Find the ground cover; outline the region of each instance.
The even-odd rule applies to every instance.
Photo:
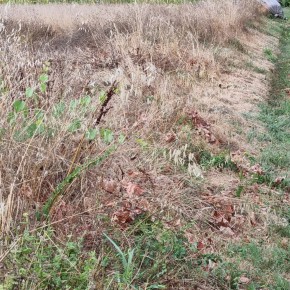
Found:
[[[289,22],[265,19],[255,1],[248,1],[245,6],[237,6],[231,1],[206,1],[195,5],[166,6],[142,5],[57,6],[6,6],[0,13],[1,46],[0,63],[1,191],[0,200],[1,228],[0,277],[3,289],[289,289],[289,172],[288,168],[289,126]]]

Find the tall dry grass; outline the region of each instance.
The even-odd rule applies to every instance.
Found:
[[[58,200],[51,214],[53,219],[60,219],[86,210],[90,207],[103,211],[110,217],[124,198],[122,189],[114,188],[110,197],[102,184],[109,181],[120,183],[133,170],[149,173],[139,178],[148,192],[147,207],[152,213],[167,211],[177,214],[182,211],[189,217],[196,212],[181,201],[187,186],[184,180],[195,172],[180,173],[161,152],[180,150],[187,137],[176,124],[200,101],[194,87],[201,83],[207,84],[219,78],[221,68],[226,65],[219,52],[221,47],[227,47],[232,40],[248,33],[248,25],[259,20],[257,1],[218,1],[206,0],[194,5],[48,5],[2,6],[0,14],[1,23],[0,84],[0,121],[1,133],[0,152],[1,156],[0,171],[1,193],[0,197],[1,233],[13,231],[25,212],[29,214],[32,226],[35,221],[35,211],[40,209],[55,189],[75,167],[102,155],[108,146],[100,134],[91,143],[81,137],[89,129],[101,104],[98,96],[116,81],[118,88],[107,113],[97,130],[110,129],[116,138],[122,134],[127,137],[124,144],[119,144],[117,150],[100,165],[83,172],[71,183],[67,185],[62,199]],[[20,136],[36,118],[36,110],[41,110],[45,133],[36,133],[28,138]],[[15,100],[25,100],[28,107],[27,116],[22,115],[13,123],[9,117]],[[80,99],[90,95],[91,103],[83,110],[79,108],[71,110],[71,101]],[[48,76],[47,89],[43,92],[39,91],[39,76],[45,72]],[[35,89],[37,100],[25,98],[25,92],[28,87]],[[176,142],[170,143],[165,137],[172,132],[177,136]],[[65,235],[75,228],[71,225],[61,229]],[[70,127],[78,120],[77,128],[73,133]],[[107,205],[109,200],[116,200],[114,207]],[[86,217],[78,219],[75,224],[84,222]],[[196,134],[194,143],[202,143]],[[63,108],[59,115],[55,113],[59,107]]]

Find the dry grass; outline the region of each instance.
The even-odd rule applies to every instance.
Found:
[[[200,177],[199,152],[206,150],[217,152],[226,149],[246,149],[245,135],[239,137],[230,135],[234,126],[231,120],[238,119],[245,126],[251,126],[240,114],[254,108],[261,95],[243,110],[249,99],[243,99],[247,93],[244,88],[248,86],[250,92],[256,87],[263,91],[262,97],[267,94],[267,83],[252,72],[250,78],[255,81],[247,85],[243,82],[248,72],[240,68],[233,74],[232,62],[237,60],[237,66],[242,66],[242,61],[251,57],[239,51],[234,44],[240,44],[250,52],[257,48],[257,38],[261,39],[261,48],[273,38],[264,36],[252,28],[260,22],[259,8],[256,2],[251,0],[235,2],[228,0],[222,2],[206,0],[194,5],[94,5],[1,6],[0,102],[1,154],[0,171],[1,193],[0,197],[1,229],[2,234],[13,233],[24,212],[28,213],[31,227],[38,226],[34,212],[40,209],[55,189],[73,169],[102,155],[109,146],[100,132],[91,143],[82,137],[89,130],[102,106],[98,96],[115,82],[118,88],[109,105],[110,109],[97,128],[101,132],[108,128],[114,133],[117,149],[99,165],[84,171],[73,181],[67,185],[50,212],[52,221],[64,220],[68,222],[56,224],[60,238],[73,232],[77,236],[84,235],[89,248],[98,243],[99,235],[106,226],[101,219],[92,218],[97,213],[112,218],[124,213],[124,205],[129,199],[132,212],[137,209],[169,223],[175,220],[185,224],[192,219],[210,221],[213,207],[199,195],[201,191],[212,192],[211,183],[206,190]],[[194,110],[199,111],[210,127],[216,140],[215,144],[208,144],[207,133],[192,130],[191,115]],[[15,100],[25,100],[29,108],[26,114],[19,116],[15,123],[8,120]],[[28,139],[20,135],[37,119],[36,110],[41,110],[44,132],[32,134]],[[91,104],[73,110],[71,101],[80,99],[90,95]],[[47,89],[43,93],[39,89],[39,76],[43,73],[48,75]],[[131,184],[140,186],[147,194],[137,197],[127,188]],[[38,99],[26,99],[25,92],[28,87],[34,88]],[[232,81],[243,78],[240,90],[233,98],[232,93],[237,91]],[[264,60],[260,51],[261,66],[265,68],[271,67],[271,63]],[[237,184],[231,178],[228,186],[225,180],[224,189],[234,188]],[[203,236],[202,227],[192,231],[195,236]],[[123,144],[118,144],[117,139],[123,135],[127,137]],[[76,132],[71,132],[71,124],[78,122]],[[195,156],[188,162],[190,152]]]

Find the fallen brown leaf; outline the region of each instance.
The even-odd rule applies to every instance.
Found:
[[[118,192],[120,188],[118,183],[114,180],[111,180],[103,179],[101,183],[101,187],[106,191],[110,193],[116,193]]]
[[[131,182],[128,182],[128,183],[124,185],[124,189],[125,188],[129,198],[131,198],[135,196],[139,196],[143,194],[144,192],[144,190],[138,185]]]
[[[171,133],[167,133],[169,134],[166,134],[165,139],[166,142],[168,143],[172,142],[176,140],[176,138],[175,134]]]
[[[234,236],[235,234],[231,228],[227,227],[225,227],[221,226],[220,229],[220,230],[224,235],[229,236]]]
[[[201,249],[205,248],[205,246],[203,242],[199,241],[197,244],[197,249],[199,250],[203,250]]]
[[[250,281],[250,279],[244,276],[241,276],[239,280],[239,283],[244,284],[248,284]]]

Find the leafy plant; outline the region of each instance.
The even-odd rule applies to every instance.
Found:
[[[31,233],[26,229],[17,247],[12,250],[9,257],[5,263],[8,270],[7,277],[5,281],[6,289],[33,289],[36,285],[40,289],[86,289],[89,285],[92,273],[98,261],[94,252],[91,252],[86,255],[82,254],[82,250],[81,241],[77,242],[69,241],[63,246],[57,243],[54,239],[54,234],[52,228],[48,228],[39,232]]]
[[[118,255],[122,264],[123,270],[121,273],[119,272],[116,273],[118,283],[123,284],[126,286],[130,286],[133,280],[134,276],[135,264],[134,266],[133,259],[135,250],[133,249],[128,249],[127,253],[124,253],[121,249],[109,236],[104,233],[104,235],[108,240],[114,247],[117,252]]]

